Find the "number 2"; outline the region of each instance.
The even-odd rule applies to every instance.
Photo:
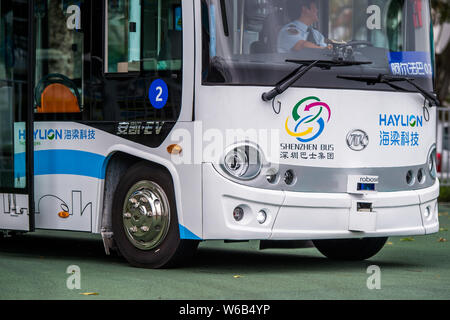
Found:
[[[161,96],[163,92],[163,90],[161,86],[157,86],[159,87],[156,87],[156,91],[160,91],[159,92],[156,97],[155,101],[157,102],[161,102],[164,100],[161,97]]]

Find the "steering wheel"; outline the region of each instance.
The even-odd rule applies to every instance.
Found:
[[[355,47],[360,46],[368,46],[373,47],[373,45],[371,42],[363,40],[351,40],[351,41],[344,43],[337,43],[331,42],[333,48]]]
[[[37,106],[41,106],[41,95],[43,91],[47,86],[51,84],[58,83],[68,87],[73,90],[77,99],[79,106],[80,104],[81,98],[76,84],[72,80],[65,76],[61,74],[57,73],[53,73],[47,75],[40,79],[38,83],[35,88],[34,95],[34,99]]]
[[[353,48],[360,46],[364,46],[373,47],[373,45],[371,42],[362,40],[351,40],[351,41],[344,43],[337,43],[331,42],[332,46],[333,57],[336,58],[346,60],[352,59],[354,51]]]

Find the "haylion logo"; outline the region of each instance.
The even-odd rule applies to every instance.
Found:
[[[393,114],[389,115],[385,114],[380,114],[379,117],[379,124],[380,126],[403,127],[423,127],[423,116],[411,115]]]
[[[310,96],[299,101],[292,110],[292,118],[296,125],[291,127],[293,130],[290,129],[290,124],[293,121],[288,117],[285,124],[285,128],[288,134],[296,138],[300,142],[306,143],[314,140],[320,136],[324,130],[325,124],[329,122],[331,118],[331,111],[329,106],[318,98],[313,96]]]
[[[35,130],[34,131],[34,140],[62,140],[63,138],[63,130],[59,129],[37,129]],[[20,141],[24,141],[26,133],[25,130],[22,129],[18,131],[18,136]]]
[[[34,129],[34,141],[43,141],[47,140],[51,141],[62,140],[95,140],[96,136],[96,131],[93,129]],[[24,129],[18,130],[18,135],[19,141],[24,142],[26,138],[26,133]]]

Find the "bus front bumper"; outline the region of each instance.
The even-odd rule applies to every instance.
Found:
[[[382,192],[367,194],[287,192],[255,188],[235,183],[222,176],[209,164],[203,164],[203,239],[220,239],[241,240],[248,239],[295,240],[327,239],[419,235],[438,232],[439,228],[437,198],[439,194],[439,182],[428,188],[410,191],[390,192]],[[236,221],[233,216],[233,210],[237,207],[241,207],[245,213],[240,221]],[[262,224],[255,219],[260,211],[264,211],[268,217]],[[365,204],[362,209],[358,204]]]

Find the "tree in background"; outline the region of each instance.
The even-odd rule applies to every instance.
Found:
[[[436,91],[439,98],[442,102],[449,99],[450,77],[450,41],[448,41],[444,49],[438,54],[436,54],[436,67],[437,71],[436,78]],[[446,22],[450,22],[450,0],[431,0],[433,11],[433,24],[442,26]]]

